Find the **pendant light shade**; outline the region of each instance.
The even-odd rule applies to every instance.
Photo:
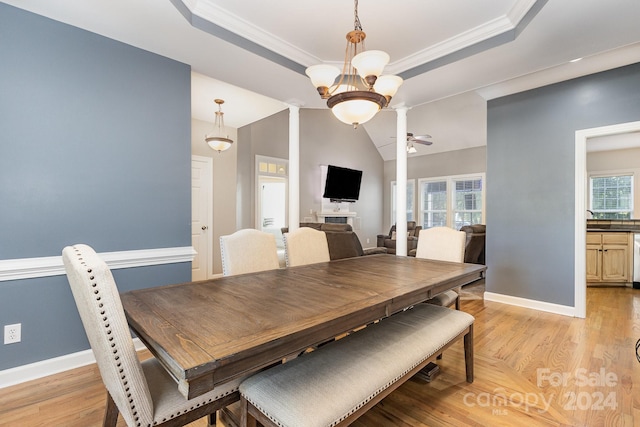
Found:
[[[213,132],[205,136],[205,140],[209,146],[211,148],[215,150],[219,153],[230,148],[233,142],[225,133],[224,120],[224,114],[221,110],[221,106],[225,101],[221,99],[215,99],[214,101],[218,106],[218,111],[215,112],[215,119]]]

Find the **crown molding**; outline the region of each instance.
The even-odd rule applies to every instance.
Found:
[[[187,262],[191,262],[196,253],[192,246],[184,247],[162,248],[99,253],[101,257],[111,269],[117,269]],[[5,281],[62,275],[66,274],[61,256],[0,260],[0,282]]]
[[[271,33],[266,31],[244,19],[216,5],[210,0],[180,0],[189,9],[192,14],[201,18],[278,54],[305,66],[321,63],[322,60],[279,37]]]
[[[446,56],[483,41],[487,40],[512,30],[515,28],[510,19],[505,15],[486,23],[431,46],[399,60],[390,63],[387,67],[387,73],[394,74],[398,74]]]
[[[387,73],[398,74],[410,70],[482,42],[516,29],[521,22],[537,3],[544,4],[548,0],[518,0],[510,10],[503,15],[462,33],[390,63],[387,67]],[[338,64],[330,61],[324,61],[316,56],[292,44],[215,4],[213,0],[178,0],[194,15],[277,54],[296,62],[305,67],[320,63],[332,64],[341,67],[342,63]]]

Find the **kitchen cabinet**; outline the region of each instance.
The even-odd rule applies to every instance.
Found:
[[[628,283],[631,279],[631,271],[632,265],[631,261],[632,251],[632,247],[630,241],[631,233],[625,232],[599,232],[591,231],[587,233],[586,244],[586,279],[588,283],[600,284],[617,283]]]

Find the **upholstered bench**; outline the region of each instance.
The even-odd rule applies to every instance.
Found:
[[[256,420],[266,426],[293,427],[323,427],[348,425],[410,378],[454,342],[464,337],[466,376],[467,382],[473,382],[473,317],[467,313],[428,304],[419,304],[412,308],[391,316],[338,340],[286,363],[266,370],[250,377],[240,385],[241,403],[241,426],[256,426]]]

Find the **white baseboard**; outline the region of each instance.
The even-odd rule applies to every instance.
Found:
[[[497,302],[506,304],[548,312],[573,317],[575,317],[575,307],[566,306],[557,304],[534,300],[489,292],[484,291],[484,300]]]
[[[0,389],[8,387],[48,376],[95,363],[96,361],[91,349],[82,351],[61,356],[54,358],[12,368],[6,370],[0,371]],[[134,345],[137,352],[146,348],[138,338],[134,338]]]

